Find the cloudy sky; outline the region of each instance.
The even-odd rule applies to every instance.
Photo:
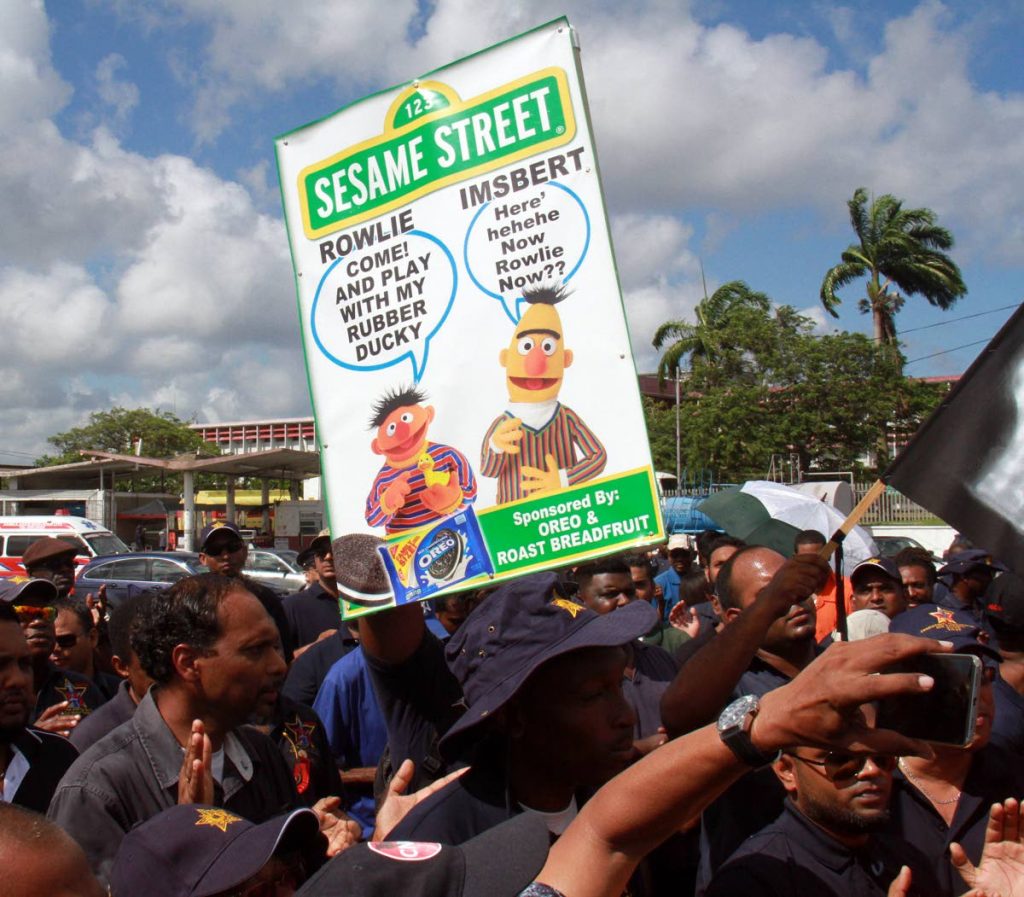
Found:
[[[662,320],[689,316],[700,293],[701,264],[710,288],[740,278],[781,302],[812,310],[823,326],[870,331],[870,321],[856,312],[857,289],[848,289],[839,321],[826,320],[816,302],[822,275],[851,239],[845,202],[858,185],[934,209],[958,238],[955,254],[971,292],[952,312],[938,312],[913,299],[898,320],[913,374],[959,373],[981,347],[915,360],[990,337],[1024,295],[1024,69],[1018,64],[1024,36],[1024,5],[1020,1],[939,3],[866,0],[853,4],[719,0],[629,2],[417,0],[307,2],[303,0],[81,0],[74,2],[0,1],[0,305],[7,335],[0,355],[1,463],[24,463],[46,449],[46,437],[113,405],[158,407],[206,422],[310,414],[289,256],[276,182],[272,138],[358,99],[566,13],[577,28],[637,364],[652,370],[651,333]]]

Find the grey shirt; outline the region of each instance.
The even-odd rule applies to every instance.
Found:
[[[69,737],[72,744],[82,753],[102,738],[134,716],[136,705],[130,694],[128,681],[124,679],[120,684],[113,696],[99,708],[83,718],[79,722],[71,732]]]
[[[77,759],[58,785],[47,815],[73,837],[84,850],[94,871],[105,883],[122,838],[134,826],[177,803],[178,778],[184,756],[182,747],[161,716],[151,690],[138,706],[134,716],[94,744]],[[294,783],[279,751],[268,737],[244,726],[229,733],[224,742],[224,769],[222,781],[215,783],[215,803],[256,824],[300,805]]]

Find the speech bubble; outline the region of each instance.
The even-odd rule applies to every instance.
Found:
[[[415,381],[419,384],[427,365],[430,342],[444,325],[455,299],[458,278],[453,254],[437,237],[415,229],[392,241],[370,246],[340,257],[326,269],[317,287],[311,311],[311,331],[318,350],[335,365],[351,370],[379,370],[410,360]]]
[[[579,195],[555,180],[543,184],[482,205],[470,223],[464,244],[464,261],[469,278],[483,293],[499,301],[512,323],[518,323],[523,287],[568,283],[579,269],[589,248],[591,231],[589,215]]]

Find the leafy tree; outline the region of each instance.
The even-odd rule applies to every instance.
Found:
[[[741,362],[742,354],[737,355],[736,347],[723,342],[725,324],[732,318],[758,312],[767,313],[772,305],[765,294],[753,291],[742,281],[731,281],[721,286],[695,306],[695,322],[675,320],[664,323],[658,328],[652,341],[655,348],[659,349],[668,344],[658,366],[659,381],[674,378],[687,358],[691,367],[698,364],[713,365],[724,374],[727,369],[726,361]]]
[[[928,208],[904,209],[901,201],[888,193],[873,199],[869,206],[866,188],[858,188],[848,202],[851,224],[858,240],[842,253],[840,263],[827,271],[822,283],[820,297],[825,309],[835,317],[841,300],[836,291],[852,282],[867,276],[866,295],[859,303],[860,311],[872,314],[875,342],[896,348],[895,314],[902,308],[906,296],[919,294],[937,308],[948,309],[967,291],[958,267],[946,253],[954,244],[953,235],[938,224],[936,214]]]
[[[884,444],[887,427],[893,424],[910,432],[939,399],[900,375],[898,358],[863,334],[813,335],[813,322],[786,305],[775,310],[745,308],[720,320],[711,338],[720,350],[717,364],[695,359],[681,399],[681,465],[688,469],[710,468],[721,481],[736,481],[765,475],[772,453],[798,453],[803,469],[856,469],[862,456]],[[675,470],[674,405],[648,401],[645,408],[655,464],[662,469]],[[721,367],[731,368],[731,376],[722,377]]]
[[[127,454],[133,454],[138,440],[142,440],[142,455],[159,458],[168,458],[184,452],[193,452],[213,456],[220,454],[219,449],[204,440],[183,421],[171,412],[116,407],[110,410],[91,414],[87,424],[50,437],[48,441],[57,451],[51,455],[45,455],[37,460],[37,464],[47,466],[83,461],[81,450],[93,450]],[[131,480],[136,491],[180,491],[180,477],[165,476],[160,472],[144,468]]]

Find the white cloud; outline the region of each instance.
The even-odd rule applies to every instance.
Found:
[[[628,213],[612,217],[613,240],[620,278],[624,289],[681,275],[694,276],[699,273],[699,261],[687,246],[693,235],[693,227],[669,215],[644,215]]]
[[[0,96],[0,128],[6,136],[19,126],[48,118],[61,110],[70,96],[71,88],[53,70],[49,42],[50,28],[42,3],[38,0],[6,0],[0,30],[0,83],[4,84]]]
[[[118,72],[127,67],[126,60],[120,54],[112,53],[103,58],[97,65],[95,75],[97,92],[102,102],[111,108],[114,125],[119,126],[124,125],[139,101],[139,89],[133,82],[118,79]]]
[[[669,213],[694,206],[713,207],[717,216],[735,216],[772,208],[816,207],[837,228],[844,226],[844,202],[859,185],[905,197],[910,204],[934,207],[951,227],[970,233],[963,249],[1017,262],[1024,230],[1024,95],[985,93],[972,84],[967,65],[972,45],[985,35],[977,20],[955,27],[947,8],[932,0],[885,24],[883,43],[871,45],[849,7],[818,8],[813,14],[828,21],[840,46],[841,60],[816,39],[777,32],[757,39],[733,24],[703,25],[678,3],[650,0],[623,7],[570,2],[567,10],[579,31],[597,141],[613,209]],[[420,36],[411,43],[407,31],[418,13],[411,0],[382,5],[347,2],[308,7],[249,0],[165,0],[166,8],[209,29],[197,98],[197,134],[210,141],[228,124],[234,104],[320,78],[356,94],[406,79],[561,14],[567,5],[541,0],[499,5],[457,0],[437,0]],[[846,58],[857,58],[857,70],[841,67]],[[711,228],[709,248],[720,233]]]
[[[845,201],[859,184],[935,208],[965,247],[1019,266],[1024,215],[1024,95],[981,92],[971,81],[968,63],[978,33],[955,25],[942,5],[929,1],[886,24],[882,44],[866,46],[847,10],[831,18],[846,52],[870,46],[858,69],[844,69],[816,39],[774,33],[758,39],[732,24],[705,26],[672,0],[598,6],[574,0],[567,5],[579,35],[635,354],[641,369],[652,369],[658,356],[649,343],[656,326],[671,318],[689,319],[702,293],[693,227],[681,217],[689,209],[705,216],[701,252],[714,252],[752,212],[815,208],[845,236]],[[120,56],[110,53],[95,69],[97,93],[110,110],[108,127],[95,128],[81,140],[68,139],[54,121],[72,91],[52,67],[49,25],[41,3],[10,1],[0,31],[0,126],[0,215],[8,225],[0,237],[0,303],[19,330],[0,363],[0,397],[5,407],[6,448],[41,449],[43,436],[77,423],[113,401],[171,408],[206,419],[304,414],[308,410],[287,244],[264,160],[238,170],[235,183],[180,155],[149,157],[127,150],[116,135],[141,102]],[[406,79],[561,14],[565,6],[538,0],[500,6],[462,0],[437,0],[415,40],[408,36],[419,5],[413,0],[388,3],[279,4],[270,0],[164,0],[152,5],[114,3],[123,15],[160,34],[195,102],[194,129],[201,141],[213,141],[235,114],[293,89],[324,85],[326,111],[342,100]],[[176,37],[199,27],[209,36],[198,52]],[[828,325],[816,306],[803,312]]]

